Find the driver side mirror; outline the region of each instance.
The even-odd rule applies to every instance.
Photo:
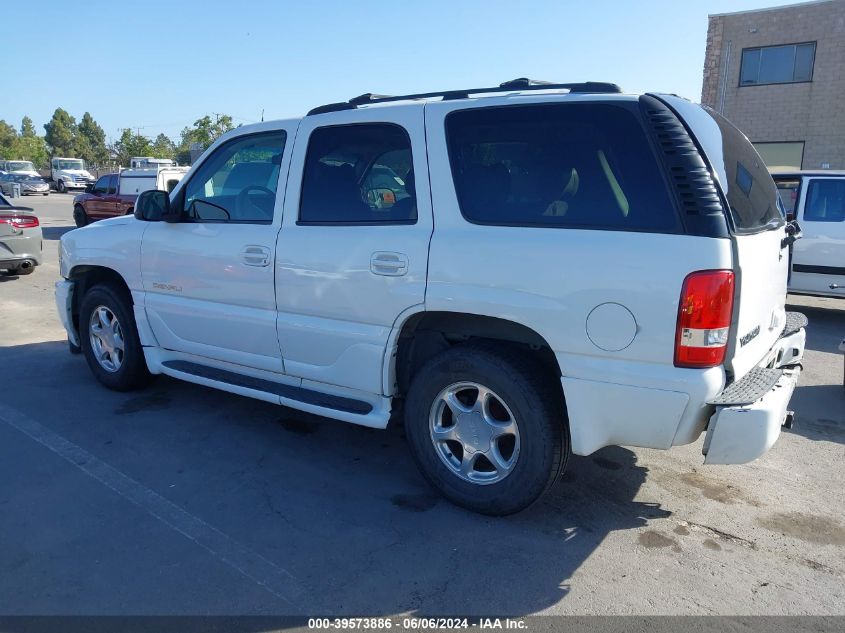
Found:
[[[144,221],[162,221],[172,223],[179,222],[180,214],[171,206],[168,192],[160,190],[149,190],[140,194],[135,202],[134,215],[137,219]]]

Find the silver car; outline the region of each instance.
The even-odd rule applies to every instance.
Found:
[[[26,275],[32,273],[36,267],[42,263],[42,230],[38,219],[31,208],[15,206],[0,194],[0,270],[13,275]]]
[[[42,195],[46,196],[50,193],[49,185],[44,179],[39,176],[26,175],[22,174],[5,174],[0,176],[0,193],[11,195],[13,184],[19,184],[21,195]]]

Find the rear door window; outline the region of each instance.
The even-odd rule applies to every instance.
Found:
[[[845,179],[812,179],[809,183],[803,217],[803,221],[814,222],[845,222]]]
[[[527,105],[461,110],[449,114],[446,120],[447,135],[453,178],[461,212],[468,221],[483,224],[585,228],[671,232],[680,230],[680,223],[657,163],[638,118],[630,111],[614,104],[581,104]]]
[[[299,217],[299,224],[319,223],[340,225],[345,224],[408,224],[416,222],[417,212],[410,138],[404,128],[391,123],[368,123],[321,127],[313,131],[309,140],[303,178]]]

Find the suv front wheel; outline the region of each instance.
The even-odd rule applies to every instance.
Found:
[[[415,376],[406,400],[405,425],[412,454],[427,480],[452,502],[471,510],[491,515],[506,515],[520,511],[536,501],[554,482],[564,467],[570,449],[565,417],[559,391],[548,372],[528,355],[483,345],[464,345],[447,350],[429,361]]]
[[[85,293],[80,307],[79,326],[81,347],[90,368],[101,384],[115,391],[129,391],[149,384],[152,377],[147,367],[131,307],[131,301],[111,285],[96,285]]]

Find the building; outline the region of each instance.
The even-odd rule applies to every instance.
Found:
[[[722,113],[748,136],[769,167],[785,167],[809,169],[845,169],[845,0],[823,0],[766,9],[713,15],[709,17],[701,102]]]

